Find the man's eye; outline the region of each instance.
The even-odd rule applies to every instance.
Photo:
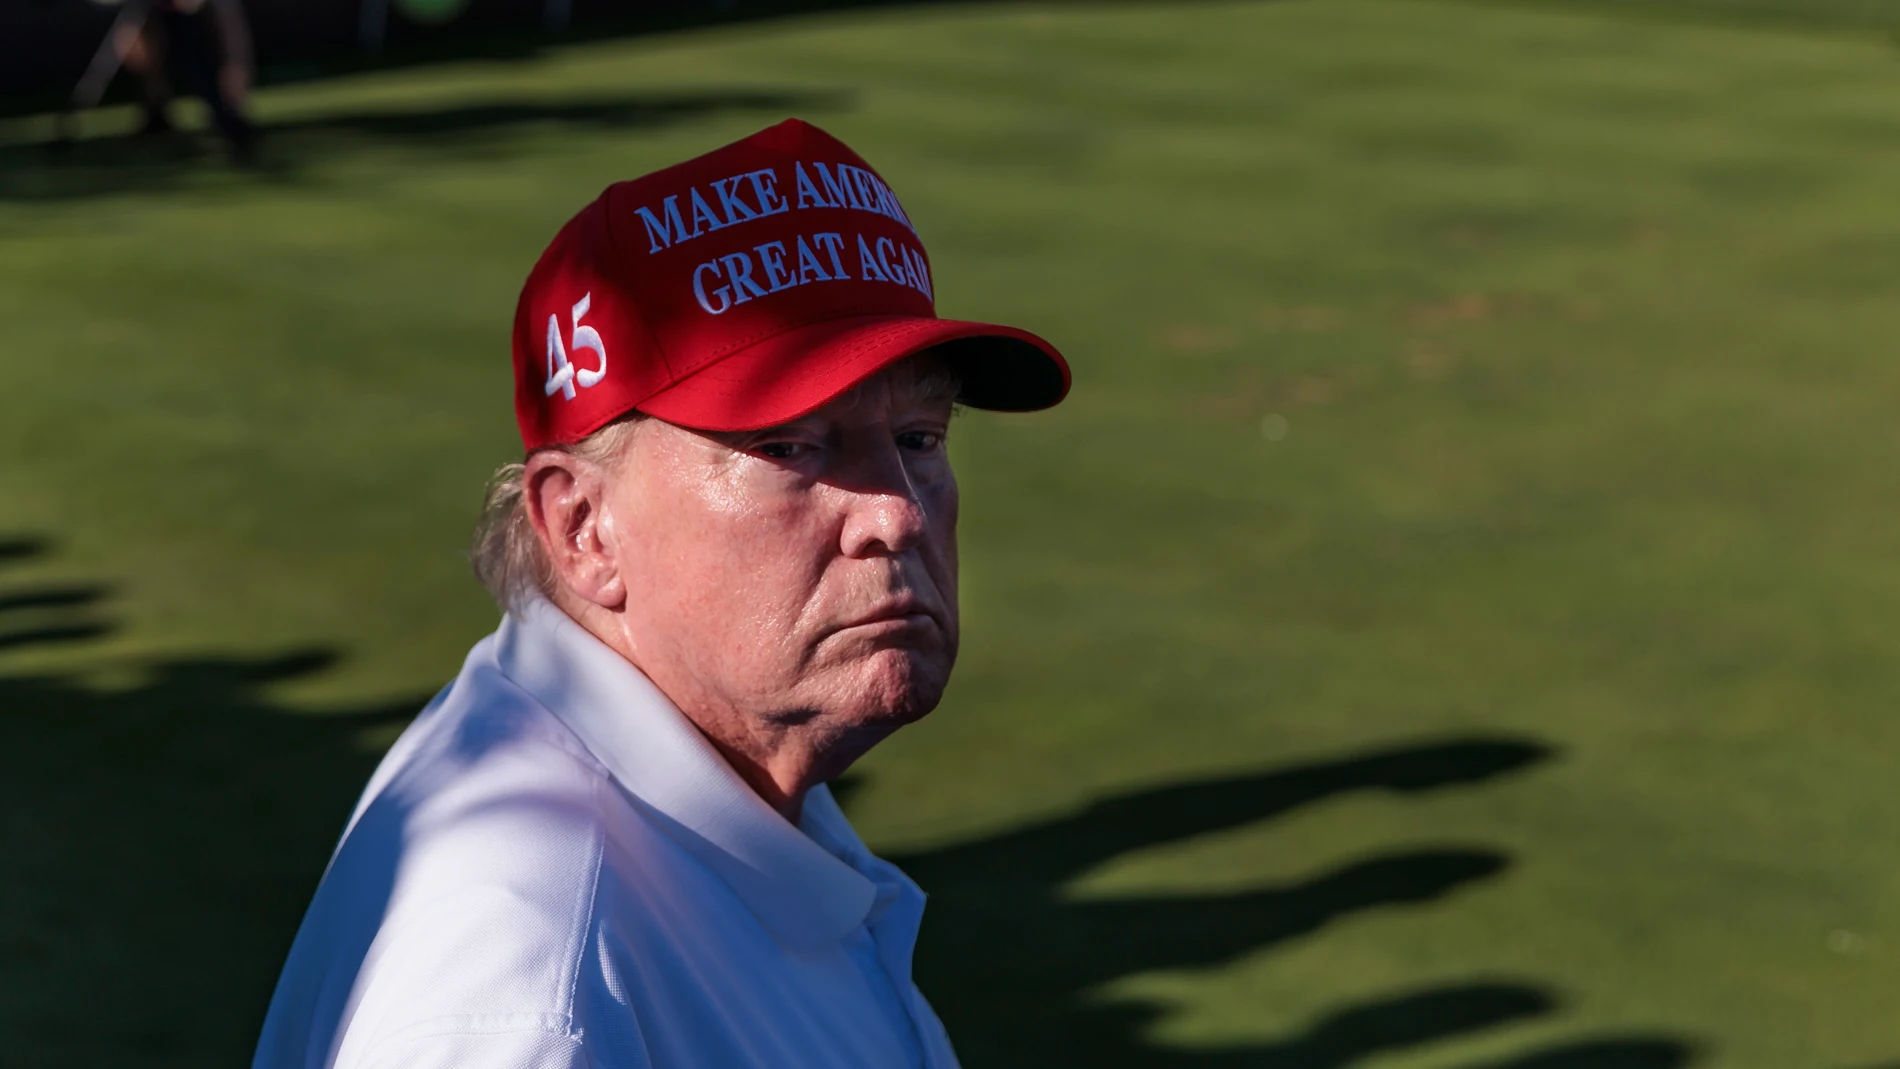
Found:
[[[764,443],[756,447],[754,451],[763,456],[771,459],[784,460],[793,459],[803,454],[808,447],[805,443],[782,441]]]
[[[920,452],[927,452],[935,450],[941,445],[942,436],[933,432],[921,431],[903,433],[897,436],[897,443],[904,449]]]

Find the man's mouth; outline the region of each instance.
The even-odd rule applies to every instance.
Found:
[[[841,626],[839,630],[863,629],[878,633],[896,634],[907,630],[933,627],[942,630],[942,623],[938,613],[913,596],[884,602]]]

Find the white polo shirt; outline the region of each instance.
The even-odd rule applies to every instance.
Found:
[[[460,674],[399,739],[371,779],[304,919],[275,992],[254,1062],[255,1069],[642,1069],[646,1067],[955,1069],[956,1059],[941,1025],[911,980],[911,960],[925,896],[899,869],[869,854],[823,786],[809,793],[797,828],[762,802],[650,680],[557,609],[541,600],[474,646]]]

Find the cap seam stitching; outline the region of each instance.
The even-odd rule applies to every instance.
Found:
[[[632,304],[642,330],[648,338],[654,352],[660,359],[670,376],[674,374],[673,362],[655,334],[646,314],[637,302],[627,302]],[[621,269],[617,274],[624,277],[637,273],[627,262],[619,242],[609,241],[609,254]],[[614,232],[611,200],[612,186],[601,197],[607,233],[611,237]]]

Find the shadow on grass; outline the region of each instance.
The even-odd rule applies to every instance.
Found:
[[[428,696],[368,707],[293,714],[266,696],[270,685],[327,671],[336,654],[316,649],[275,658],[182,658],[141,666],[136,683],[110,688],[67,674],[0,669],[0,1027],[10,1062],[43,1067],[243,1066],[308,895],[377,756],[363,741],[364,730],[402,724]],[[1508,872],[1510,858],[1480,844],[1435,845],[1383,852],[1286,885],[1235,892],[1075,900],[1063,888],[1079,874],[1128,852],[1268,820],[1347,793],[1374,791],[1410,794],[1480,786],[1544,762],[1550,750],[1526,740],[1471,738],[1405,746],[1267,772],[1163,787],[1104,800],[1071,815],[894,859],[933,893],[918,972],[968,1065],[1340,1069],[1377,1055],[1547,1016],[1559,1009],[1558,995],[1536,982],[1482,978],[1389,994],[1332,1012],[1299,1033],[1268,1044],[1186,1052],[1144,1038],[1159,1008],[1099,997],[1102,985],[1141,971],[1212,966],[1320,931],[1331,922],[1366,910],[1423,906]],[[13,650],[76,643],[108,633],[101,586],[0,584],[0,633]],[[1690,1062],[1691,1046],[1670,1037],[1609,1036],[1548,1048],[1482,1069],[1678,1069]],[[0,539],[0,569],[45,555],[44,541]]]
[[[356,742],[365,727],[401,723],[427,696],[383,706],[296,716],[274,706],[261,692],[268,684],[319,674],[336,659],[330,651],[312,650],[279,657],[178,659],[141,666],[131,686],[98,688],[68,674],[0,670],[0,1003],[5,1064],[42,1067],[245,1066],[281,959],[349,808],[376,759]],[[81,642],[111,631],[101,616],[103,587],[0,585],[0,643],[13,652]],[[48,549],[41,540],[0,541],[0,567],[30,561]]]
[[[259,64],[257,79],[262,86],[311,81],[370,72],[414,69],[447,63],[501,63],[533,61],[560,47],[724,26],[749,25],[759,27],[806,18],[890,10],[993,6],[1032,0],[595,0],[569,0],[570,21],[564,30],[548,30],[545,0],[472,0],[460,15],[445,23],[423,23],[404,17],[402,3],[393,4],[382,46],[366,52],[360,45],[361,0],[273,0],[248,6]],[[113,16],[104,4],[92,8],[66,0],[39,0],[40,4],[67,9],[59,23],[23,21],[0,5],[0,117],[50,113],[63,107]],[[10,28],[19,34],[53,35],[54,60],[41,49],[21,58],[22,48],[4,36]],[[140,97],[133,79],[122,73],[110,84],[106,100],[131,103]],[[1037,6],[1102,7],[1104,0],[1033,0]],[[1109,0],[1122,6],[1161,5],[1168,0]]]
[[[1070,880],[1125,853],[1272,819],[1344,794],[1372,791],[1412,794],[1475,786],[1528,769],[1552,755],[1542,744],[1514,739],[1470,738],[1409,745],[1262,773],[1164,787],[1101,801],[1073,815],[922,853],[891,857],[932,894],[918,959],[919,983],[929,993],[970,1066],[1110,1065],[1124,1067],[1254,1066],[1275,1069],[1337,1069],[1377,1055],[1548,1015],[1560,1005],[1556,994],[1540,983],[1483,978],[1381,997],[1335,1011],[1300,1034],[1275,1043],[1193,1051],[1156,1045],[1143,1036],[1160,1015],[1159,1007],[1101,996],[1103,985],[1138,972],[1216,966],[1319,931],[1330,923],[1369,910],[1426,905],[1507,872],[1509,856],[1482,845],[1454,844],[1390,850],[1290,884],[1231,893],[1077,899],[1064,892]],[[1671,1037],[1618,1036],[1550,1047],[1486,1069],[1676,1069],[1691,1062],[1692,1045]]]
[[[330,113],[266,124],[258,160],[238,174],[259,181],[293,181],[320,163],[342,161],[355,154],[400,152],[484,156],[510,151],[505,138],[532,127],[634,132],[673,126],[734,112],[755,113],[768,122],[793,115],[818,116],[850,108],[851,94],[735,87],[719,90],[528,101],[483,101]],[[216,143],[200,135],[181,133],[155,137],[130,134],[86,138],[61,146],[29,139],[0,144],[0,200],[59,201],[138,191],[161,191],[220,173],[222,166]]]

